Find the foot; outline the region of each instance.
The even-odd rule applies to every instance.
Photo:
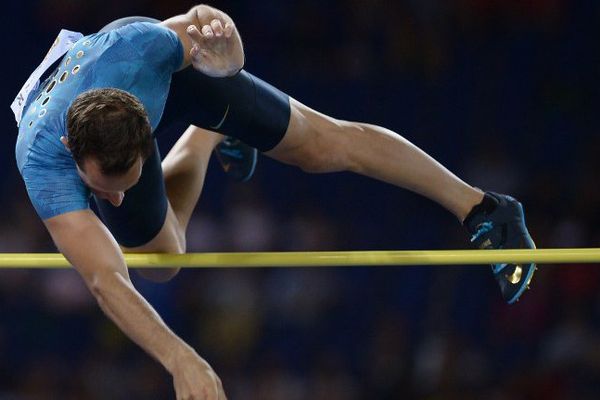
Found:
[[[231,137],[227,137],[215,147],[215,152],[217,157],[225,172],[229,177],[238,182],[244,182],[249,180],[252,176],[256,167],[257,157],[257,150],[249,146],[237,139]]]
[[[509,196],[486,191],[483,202],[474,208],[464,221],[464,225],[471,235],[471,242],[480,249],[534,249],[535,245],[526,228],[522,205],[515,199]],[[534,263],[525,264],[492,264],[492,271],[504,298],[510,304],[515,303],[529,286],[536,268]]]

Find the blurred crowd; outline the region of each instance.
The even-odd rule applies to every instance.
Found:
[[[245,41],[248,69],[309,105],[338,117],[377,123],[403,134],[473,185],[514,195],[523,202],[530,231],[539,247],[600,247],[600,187],[597,183],[600,166],[600,97],[600,3],[595,1],[537,0],[410,0],[252,1],[216,0],[211,4],[231,13]],[[156,308],[168,324],[210,362],[221,377],[230,400],[546,399],[598,399],[600,372],[600,269],[593,265],[542,266],[520,303],[504,305],[488,267],[447,267],[218,270],[187,270],[165,285],[149,283],[131,272],[136,287]],[[228,182],[215,162],[209,170],[204,192],[188,233],[188,251],[241,251],[468,248],[468,237],[453,216],[429,201],[393,187],[349,174],[309,175],[261,157],[255,178],[245,185]],[[123,335],[101,312],[74,270],[0,270],[0,400],[75,399],[174,399],[170,376]],[[15,16],[5,26],[25,35],[13,44],[23,64],[10,63],[5,72],[15,78],[2,87],[3,103],[8,105],[61,27],[90,33],[120,16],[139,15],[165,18],[191,7],[191,1],[31,0],[6,5]],[[56,250],[30,205],[15,167],[10,127],[13,122],[5,106],[6,144],[1,151],[0,252],[51,252]],[[164,154],[181,131],[172,130],[159,139]]]

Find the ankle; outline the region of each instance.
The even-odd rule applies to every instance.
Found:
[[[478,188],[473,187],[466,198],[464,203],[464,208],[462,208],[461,212],[458,216],[459,221],[464,225],[467,219],[472,215],[478,212],[482,205],[485,201],[486,197],[484,192]]]
[[[493,197],[488,194],[484,194],[482,200],[472,208],[463,221],[463,225],[468,226],[471,224],[471,220],[477,215],[482,213],[489,214],[495,210],[498,205],[498,201]]]
[[[210,137],[210,142],[212,149],[216,148],[219,144],[223,142],[227,137],[227,136],[219,134],[220,133],[211,132]]]

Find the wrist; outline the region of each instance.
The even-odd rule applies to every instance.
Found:
[[[172,375],[174,374],[182,360],[196,355],[195,350],[190,346],[181,340],[179,340],[170,347],[168,352],[163,362],[162,363],[166,370]]]

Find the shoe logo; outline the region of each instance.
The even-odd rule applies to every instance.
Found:
[[[476,227],[477,231],[471,238],[471,242],[473,242],[483,235],[491,231],[494,227],[494,226],[493,222],[485,222],[480,224]]]
[[[513,284],[517,284],[521,281],[523,273],[523,269],[521,265],[516,265],[514,270],[512,274],[508,275],[507,273],[505,276],[510,283]]]
[[[242,160],[244,157],[243,153],[238,149],[219,148],[219,152],[222,154],[230,157],[235,159]]]
[[[223,116],[221,120],[218,124],[214,126],[210,126],[211,129],[216,129],[214,130],[220,129],[223,124],[227,118],[230,107],[229,103],[228,105]]]

